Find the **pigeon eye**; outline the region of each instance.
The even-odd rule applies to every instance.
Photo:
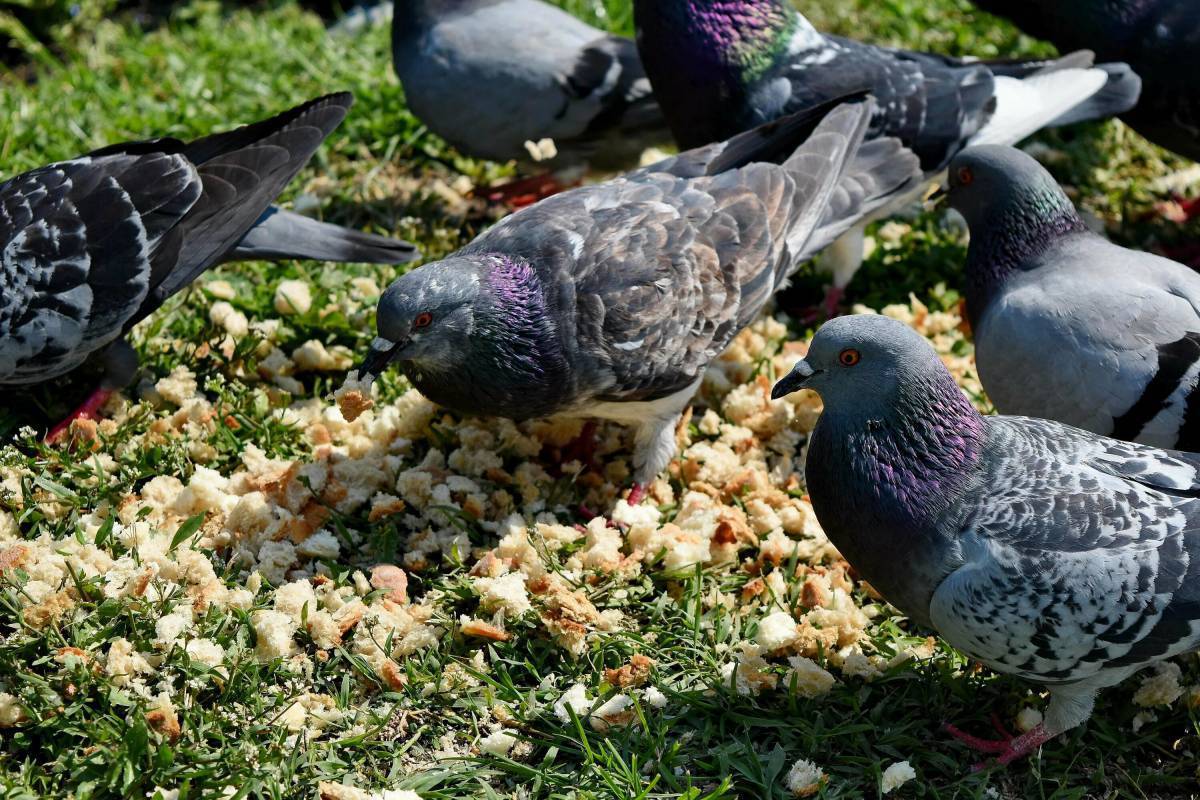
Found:
[[[424,312],[418,315],[417,315],[413,322],[413,329],[419,329],[427,327],[433,322],[433,315],[428,312]]]
[[[970,168],[965,166],[959,168],[957,172],[957,177],[960,184],[964,186],[972,184],[973,178],[973,174]]]
[[[839,355],[838,360],[843,366],[852,367],[860,362],[861,356],[858,350],[851,348],[843,350]]]

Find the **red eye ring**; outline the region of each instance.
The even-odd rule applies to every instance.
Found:
[[[413,322],[413,329],[419,329],[427,327],[433,322],[433,315],[428,312],[422,312],[416,316]]]
[[[969,167],[964,166],[957,169],[957,178],[960,184],[964,186],[972,184],[973,178],[973,173]]]
[[[861,355],[857,349],[849,348],[842,351],[838,357],[839,363],[847,367],[852,367],[858,364],[861,359]]]

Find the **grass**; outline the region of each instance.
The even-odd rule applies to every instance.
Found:
[[[183,600],[169,578],[141,597],[111,596],[103,574],[70,574],[57,589],[70,592],[76,607],[61,623],[37,627],[28,618],[28,571],[8,569],[0,586],[0,691],[18,698],[25,719],[0,731],[0,783],[7,797],[314,798],[320,781],[416,791],[424,798],[784,798],[784,774],[797,758],[811,759],[829,774],[820,797],[874,797],[886,765],[907,759],[919,775],[899,796],[942,798],[1194,797],[1200,747],[1196,713],[1179,702],[1133,732],[1132,686],[1106,692],[1091,722],[1005,772],[966,775],[967,755],[938,732],[947,718],[984,731],[993,712],[1008,720],[1021,706],[1045,704],[1025,683],[972,670],[943,643],[930,660],[894,666],[872,682],[846,678],[816,700],[781,691],[743,697],[717,679],[731,647],[754,636],[755,619],[710,603],[713,590],[738,593],[753,577],[740,570],[710,569],[678,575],[653,565],[629,581],[595,574],[585,588],[598,607],[623,610],[628,624],[591,642],[579,659],[566,658],[530,618],[508,622],[514,638],[481,647],[453,632],[403,660],[403,686],[390,685],[349,645],[320,650],[299,634],[304,661],[259,658],[254,612],[271,607],[272,586],[258,587],[246,609],[211,608],[198,614],[188,636],[218,643],[226,654],[218,670],[181,647],[156,647],[157,623]],[[350,89],[358,105],[282,199],[315,203],[325,219],[409,238],[432,259],[459,247],[496,218],[497,210],[464,200],[449,186],[493,180],[513,167],[473,161],[452,151],[409,114],[390,66],[388,31],[376,27],[353,37],[329,37],[320,18],[284,1],[236,11],[209,0],[193,0],[149,33],[127,17],[98,22],[86,47],[0,78],[0,163],[8,175],[118,140],[166,135],[187,137],[250,121],[329,90]],[[151,384],[181,364],[192,366],[206,396],[232,424],[209,431],[202,465],[189,437],[154,439],[146,433],[167,411],[146,409],[102,440],[111,466],[75,451],[45,450],[27,430],[67,411],[95,376],[85,373],[1,403],[0,505],[18,521],[20,540],[51,542],[63,553],[87,542],[113,557],[141,558],[138,549],[114,535],[110,512],[161,475],[191,479],[201,466],[227,476],[241,468],[249,444],[281,459],[309,459],[312,448],[302,432],[273,413],[290,399],[255,376],[259,341],[251,336],[230,353],[198,350],[222,333],[208,315],[214,297],[201,286],[222,279],[234,287],[233,306],[252,320],[277,319],[272,296],[281,278],[302,278],[314,288],[312,311],[287,317],[274,345],[286,353],[310,339],[362,353],[374,327],[370,301],[355,302],[350,281],[364,277],[386,285],[389,269],[293,262],[220,267],[150,320],[137,342]],[[1154,179],[1187,166],[1114,123],[1042,135],[1055,174],[1119,241],[1155,249],[1196,236],[1155,216]],[[817,1],[806,9],[818,27],[896,45],[981,56],[1044,55],[1052,51],[959,0]],[[934,308],[953,308],[964,251],[963,234],[935,215],[923,215],[883,236],[849,296],[876,308],[918,297]],[[636,698],[634,722],[602,734],[575,715],[565,724],[548,709],[577,681],[601,696],[616,693],[598,677],[637,653],[654,658],[653,681],[669,698],[661,711]],[[343,549],[318,570],[344,584],[354,569],[397,557],[429,521],[398,517],[371,520],[363,507],[330,517]],[[410,594],[428,601],[445,624],[476,609],[467,560],[448,554],[431,569],[413,571]],[[157,660],[144,688],[136,689],[94,666],[119,638]],[[886,610],[867,631],[867,647],[885,658],[922,641],[925,633]],[[298,696],[328,695],[341,718],[325,730],[292,730],[280,721]],[[628,33],[631,19],[625,1],[563,3],[591,22]],[[514,757],[488,755],[472,745],[502,713],[522,744]],[[205,559],[228,587],[247,585],[247,568],[226,549],[209,549]],[[493,547],[497,533],[467,515],[444,513],[474,547]],[[180,724],[177,738],[147,721],[161,691],[169,694]],[[438,418],[412,458],[457,439],[456,421]],[[305,397],[324,397],[340,375],[303,376]],[[206,517],[174,529],[171,551],[186,551]],[[808,278],[784,302],[785,309],[812,302],[820,279]],[[400,378],[388,377],[383,394],[393,400],[405,389]],[[565,479],[558,482],[565,507],[581,490]],[[1200,680],[1194,659],[1186,659],[1185,680]],[[88,659],[61,655],[66,646],[89,654]],[[505,452],[506,469],[524,459]],[[564,556],[545,556],[558,569]]]

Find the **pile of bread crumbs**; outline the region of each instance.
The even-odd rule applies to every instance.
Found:
[[[25,493],[28,475],[0,467],[0,570],[20,603],[25,635],[72,626],[81,612],[79,582],[94,581],[105,598],[156,616],[148,643],[116,638],[90,649],[63,647],[57,660],[92,665],[119,687],[145,699],[149,726],[172,739],[181,735],[177,714],[186,681],[168,666],[179,652],[217,683],[226,675],[230,654],[196,625],[216,613],[252,629],[255,659],[288,665],[289,695],[275,721],[297,740],[363,730],[362,715],[326,694],[293,691],[337,647],[351,652],[376,675],[378,686],[360,683],[357,701],[366,709],[381,685],[399,691],[408,683],[405,661],[453,637],[474,652],[466,665],[452,664],[429,692],[477,686],[489,643],[545,639],[574,659],[605,637],[637,623],[636,614],[620,604],[621,586],[652,574],[662,591],[700,566],[714,573],[746,576],[738,591],[709,591],[706,604],[753,623],[747,640],[715,648],[723,666],[710,681],[743,695],[781,690],[816,699],[840,681],[869,681],[899,661],[932,656],[934,641],[887,658],[871,651],[864,632],[881,609],[823,534],[803,490],[803,446],[820,412],[820,399],[806,391],[773,402],[769,388],[805,351],[780,322],[767,316],[741,334],[707,373],[693,413],[678,430],[679,456],[636,508],[619,498],[630,477],[627,432],[614,425],[599,428],[597,469],[558,459],[581,430],[581,422],[454,418],[413,390],[382,404],[353,383],[334,402],[312,396],[269,412],[303,432],[308,454],[296,460],[274,458],[250,443],[234,469],[214,470],[211,434],[230,422],[185,366],[140,389],[138,402],[120,402],[98,430],[76,429],[77,447],[150,411],[154,420],[111,452],[92,451],[87,459],[99,481],[125,456],[173,439],[184,444],[195,468],[186,479],[168,474],[152,477],[114,505],[84,510],[73,536],[27,538],[16,520],[32,507],[53,521],[68,511],[52,492]],[[545,712],[568,724],[577,716],[599,732],[631,723],[636,708],[663,709],[678,686],[645,655],[562,690]],[[220,299],[210,307],[210,318],[226,332],[209,346],[229,353],[251,329],[260,335],[257,375],[242,375],[302,397],[301,372],[343,373],[352,365],[349,351],[311,341],[286,354],[275,343],[280,321],[252,322]],[[916,301],[882,310],[928,335],[966,392],[980,394],[957,314],[930,311]],[[489,729],[470,742],[439,741],[442,754],[489,753],[521,759],[531,749],[499,711]],[[474,600],[433,589],[414,597],[408,580],[462,568]],[[1181,693],[1178,668],[1167,664],[1137,695],[1143,705],[1172,703]],[[411,800],[412,791],[361,789],[349,780],[320,787],[330,800]],[[785,778],[796,797],[816,792],[828,778],[819,766],[801,759]],[[368,527],[389,524],[402,534],[399,551],[376,558],[366,550]],[[20,727],[27,718],[20,700],[0,678],[0,728]],[[290,284],[276,292],[277,311],[294,314],[312,303],[306,286]],[[903,761],[884,773],[884,793],[916,776]],[[579,506],[609,511],[581,524]],[[219,578],[214,564],[230,564],[235,581]],[[471,543],[471,529],[482,532],[484,544]]]

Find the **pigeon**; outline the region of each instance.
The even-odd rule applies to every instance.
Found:
[[[23,173],[0,184],[0,386],[7,388],[43,383],[68,373],[95,357],[106,367],[101,387],[50,437],[57,438],[72,418],[93,416],[112,393],[132,380],[138,357],[124,340],[129,330],[214,264],[233,260],[294,258],[396,264],[416,257],[412,244],[319,222],[271,205],[346,114],[354,99],[348,92],[318,98],[262,122],[188,142],[167,138],[119,144]]]
[[[1126,62],[1143,78],[1143,91],[1137,106],[1121,115],[1121,119],[1152,142],[1188,158],[1200,161],[1200,85],[1187,65],[1193,63],[1200,46],[1200,14],[1193,0],[1063,0],[1054,4],[1029,0],[975,0],[975,4],[988,12],[1008,18],[1028,34],[1051,42],[1061,49],[1090,48],[1102,59]]]
[[[1200,637],[1200,456],[1110,439],[1053,421],[1017,416],[982,416],[967,399],[928,342],[904,323],[877,315],[839,317],[819,328],[805,357],[772,389],[775,399],[805,387],[819,393],[825,407],[809,439],[804,476],[817,518],[830,540],[872,587],[916,623],[934,629],[953,646],[992,669],[1045,685],[1051,697],[1041,725],[1006,741],[980,739],[947,725],[948,733],[1006,764],[1089,719],[1097,692],[1151,664],[1197,648]]]
[[[606,419],[636,426],[632,505],[675,453],[675,428],[710,363],[761,312],[792,270],[862,217],[920,178],[916,157],[890,137],[862,144],[873,104],[869,98],[824,105],[742,134],[725,143],[693,150],[617,179],[568,190],[512,214],[452,256],[405,273],[384,292],[378,305],[378,337],[354,380],[371,382],[388,364],[396,361],[413,385],[434,402],[462,413],[523,419],[554,417]]]
[[[393,60],[411,112],[433,131],[466,155],[496,161],[528,161],[535,157],[554,170],[591,166],[622,169],[635,165],[646,148],[672,141],[631,39],[604,33],[542,0],[400,0],[393,11]],[[540,144],[547,139],[554,141],[551,153]]]
[[[1037,161],[1022,151],[999,145],[966,149],[951,161],[947,193],[950,204],[965,217],[971,232],[965,275],[966,310],[974,335],[978,373],[988,395],[1000,413],[1045,417],[1111,437],[1166,448],[1200,452],[1200,275],[1178,262],[1117,246],[1089,230],[1062,189]]]
[[[1107,117],[1129,109],[1137,100],[1140,81],[1124,63],[1093,66],[1092,53],[1078,52],[1055,61],[986,62],[876,46],[818,32],[787,0],[634,0],[640,54],[657,97],[681,147],[695,147],[849,91],[867,89],[879,100],[870,133],[896,136],[918,155],[928,180],[938,182],[950,159],[968,144],[1013,144],[1042,128]],[[833,274],[825,309],[831,314],[862,261],[865,223],[890,215],[921,198],[924,184],[855,225],[824,257],[822,266]]]

